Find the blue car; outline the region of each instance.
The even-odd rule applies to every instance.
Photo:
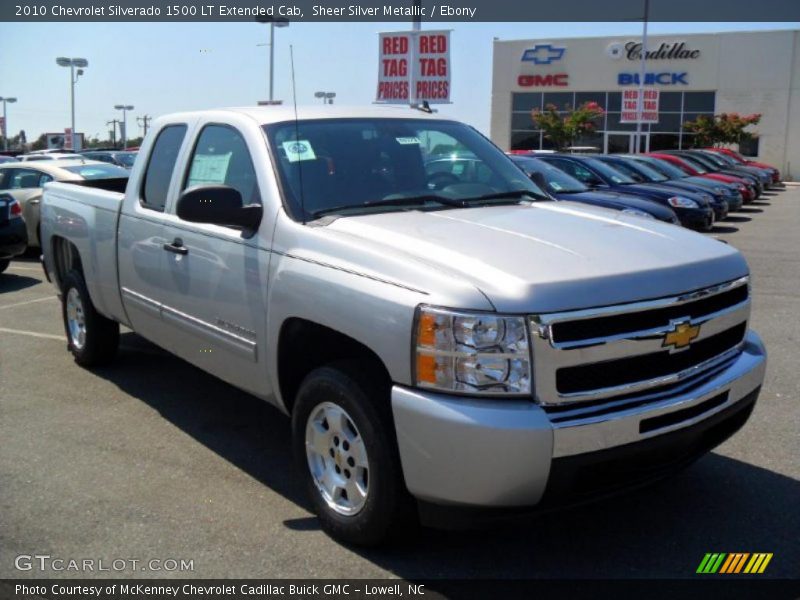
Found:
[[[673,210],[658,203],[631,195],[608,191],[598,191],[592,190],[576,179],[546,162],[530,156],[511,155],[511,159],[532,179],[557,200],[577,202],[621,211],[627,214],[631,214],[675,224],[680,224],[677,216]]]
[[[660,184],[638,183],[632,178],[595,157],[575,155],[553,154],[543,154],[539,159],[558,168],[577,179],[592,189],[630,194],[654,201],[673,210],[679,218],[681,225],[698,230],[710,230],[714,222],[714,212],[710,204],[710,195],[685,191],[680,191]]]
[[[597,157],[615,168],[625,173],[637,181],[643,183],[654,183],[664,185],[677,190],[683,190],[703,194],[707,194],[711,197],[710,202],[715,214],[715,220],[719,221],[727,217],[728,213],[731,208],[724,193],[715,193],[705,186],[699,186],[695,184],[678,180],[673,181],[644,164],[620,155],[606,155]]]

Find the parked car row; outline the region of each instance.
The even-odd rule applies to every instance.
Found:
[[[638,155],[582,155],[547,152],[511,153],[510,157],[523,171],[556,200],[570,200],[622,210],[700,230],[710,230],[715,222],[725,219],[729,212],[740,210],[743,205],[758,198],[764,190],[781,183],[779,170],[765,164],[748,161],[732,150],[710,148],[699,150],[680,150]]]
[[[0,227],[4,228],[0,242],[0,267],[7,268],[2,262],[25,251],[26,247],[40,247],[40,205],[44,184],[54,181],[66,181],[77,182],[104,179],[117,179],[128,180],[129,170],[102,162],[90,160],[78,155],[78,159],[64,159],[60,158],[51,160],[8,162],[0,164]],[[11,227],[13,231],[10,238],[6,239],[6,227]],[[25,228],[24,240],[20,243],[19,230]],[[5,249],[6,240],[11,249]]]

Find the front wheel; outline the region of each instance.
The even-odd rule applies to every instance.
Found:
[[[98,313],[93,305],[83,278],[79,272],[72,270],[64,277],[62,289],[62,315],[68,342],[68,349],[73,355],[76,362],[85,367],[99,366],[111,363],[116,353],[119,342],[119,324]]]
[[[388,402],[388,389],[369,377],[363,364],[341,363],[316,369],[305,378],[298,393],[292,417],[294,451],[312,501],[324,530],[337,539],[361,545],[374,545],[401,531],[404,525],[413,523],[413,503],[403,483],[402,474]]]

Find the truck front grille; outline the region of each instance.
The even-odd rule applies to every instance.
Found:
[[[741,350],[746,332],[750,309],[748,278],[744,278],[679,296],[617,306],[536,316],[531,318],[535,376],[534,381],[537,401],[551,407],[620,399],[667,390],[672,386],[699,378],[728,361]]]

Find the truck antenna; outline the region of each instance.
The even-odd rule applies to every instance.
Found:
[[[299,126],[299,122],[297,110],[296,87],[295,80],[295,73],[293,55],[293,45],[289,44],[292,81],[292,94],[295,122],[295,143],[300,144]],[[302,160],[297,160],[298,169],[300,200],[302,223],[306,225],[306,214],[304,204],[303,179],[302,172]]]

